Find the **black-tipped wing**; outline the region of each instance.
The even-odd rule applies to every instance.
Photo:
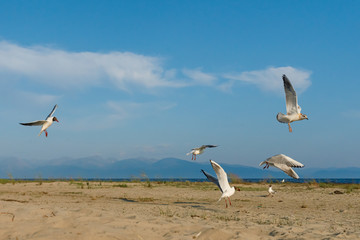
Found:
[[[266,162],[272,163],[275,164],[283,164],[289,167],[292,167],[301,168],[305,166],[301,163],[283,154],[279,154],[274,156],[273,156],[267,159]]]
[[[28,126],[39,126],[44,124],[45,123],[47,122],[44,120],[38,120],[40,121],[36,121],[27,123],[20,123],[21,125]]]
[[[46,118],[46,119],[52,116],[57,108],[58,107],[57,103],[53,108],[51,112]]]
[[[213,148],[218,146],[216,145],[203,145],[198,149],[202,149],[200,150],[207,148]]]
[[[300,111],[300,106],[298,109],[297,97],[296,93],[290,81],[285,74],[282,77],[284,85],[284,87],[286,98],[286,106],[287,114],[295,113],[299,113]]]
[[[218,186],[221,192],[223,192],[221,188],[217,179],[217,178],[214,177],[208,173],[201,169],[202,173],[206,176],[208,180],[212,182]]]
[[[275,163],[274,166],[278,168],[284,172],[288,175],[295,179],[299,179],[299,177],[295,171],[290,167],[284,164]]]

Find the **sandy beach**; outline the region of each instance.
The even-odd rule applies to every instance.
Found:
[[[145,239],[337,239],[360,239],[360,191],[358,185],[339,185],[308,183],[301,184],[287,183],[275,183],[272,188],[277,192],[274,197],[267,197],[267,183],[251,183],[232,184],[241,188],[241,192],[237,192],[231,197],[232,205],[226,209],[224,200],[217,202],[221,194],[215,185],[211,183],[170,182],[104,182],[68,181],[40,182],[11,182],[0,184],[0,239],[9,240],[36,239]],[[334,191],[339,191],[344,194],[335,194]]]

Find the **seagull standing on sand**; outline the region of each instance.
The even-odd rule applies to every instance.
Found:
[[[202,146],[197,148],[193,148],[192,151],[191,151],[185,155],[189,155],[192,154],[192,160],[196,160],[196,156],[203,153],[206,148],[213,148],[218,146],[216,145],[202,145]]]
[[[269,168],[269,166],[271,166],[276,167],[283,171],[288,175],[296,179],[300,178],[292,168],[293,167],[300,168],[304,167],[304,165],[289,157],[283,154],[279,154],[274,156],[273,156],[262,162],[258,165],[260,166],[264,164],[266,164],[264,168],[262,169]]]
[[[217,176],[217,178],[216,178],[202,170],[201,168],[201,170],[210,182],[211,181],[217,185],[222,193],[222,194],[218,202],[223,198],[225,198],[226,208],[228,207],[227,203],[226,198],[228,199],[230,205],[231,205],[230,196],[232,196],[235,192],[235,190],[240,191],[240,189],[236,187],[230,187],[226,173],[220,165],[214,161],[210,160],[210,162]]]
[[[289,132],[292,132],[292,129],[290,125],[291,122],[307,119],[308,121],[308,119],[307,115],[301,113],[301,108],[298,104],[297,100],[297,96],[295,91],[291,83],[284,73],[282,77],[284,85],[284,87],[286,98],[286,106],[287,114],[284,114],[279,112],[276,117],[279,122],[283,123],[287,123],[289,128]]]
[[[272,189],[272,185],[269,185],[269,187],[268,191],[269,195],[267,196],[272,196],[273,198],[273,194],[277,193]]]
[[[40,133],[38,135],[39,137],[44,130],[46,137],[48,136],[47,128],[49,128],[52,124],[55,121],[59,122],[57,118],[52,116],[58,106],[56,104],[51,112],[47,117],[46,120],[42,120],[26,123],[20,123],[21,125],[30,126],[42,126]]]

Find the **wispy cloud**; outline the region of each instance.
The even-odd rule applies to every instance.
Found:
[[[199,85],[205,85],[210,86],[214,85],[217,79],[217,78],[215,75],[207,73],[205,73],[200,69],[183,69],[182,72],[183,74],[194,81],[194,83],[198,84]]]
[[[63,88],[68,88],[99,85],[109,82],[121,89],[125,90],[133,86],[148,88],[165,87],[180,87],[186,84],[168,78],[173,75],[162,67],[162,59],[128,52],[114,52],[106,53],[84,52],[70,52],[42,46],[24,47],[4,41],[0,42],[0,76],[6,76],[7,75],[16,76],[47,85]]]
[[[283,91],[283,84],[281,78],[283,74],[286,74],[292,83],[297,92],[301,92],[307,89],[311,85],[311,81],[309,79],[311,72],[304,70],[297,69],[288,65],[287,67],[270,67],[266,69],[262,70],[250,71],[240,72],[242,73],[225,74],[223,77],[232,80],[237,80],[254,84],[261,89],[265,91],[270,91],[279,93]]]
[[[142,55],[129,52],[110,52],[106,53],[90,52],[74,52],[57,49],[51,47],[37,46],[25,47],[5,41],[0,41],[0,81],[5,82],[17,78],[61,89],[72,89],[105,85],[109,84],[121,90],[130,91],[134,88],[141,88],[152,91],[158,88],[179,88],[191,86],[210,86],[223,91],[231,91],[236,81],[242,81],[257,85],[262,90],[278,92],[282,91],[281,75],[286,73],[298,92],[304,91],[311,83],[309,79],[311,72],[304,70],[300,70],[290,66],[284,67],[270,67],[264,70],[248,71],[238,73],[222,74],[206,73],[200,68],[191,69],[185,68],[181,70],[173,69],[165,69],[163,58]]]

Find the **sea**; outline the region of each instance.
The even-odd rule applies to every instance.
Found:
[[[267,182],[265,183],[275,183],[285,181],[283,182],[300,183],[314,183],[312,182],[321,183],[326,183],[349,184],[360,184],[360,178],[302,178],[298,179],[286,178],[285,179],[281,178],[270,178],[266,179],[260,178],[250,178],[248,179],[240,179],[244,182],[255,183]],[[206,182],[209,180],[202,178],[131,178],[109,179],[96,179],[92,178],[90,179],[82,179],[80,180],[95,181],[111,181],[116,182],[133,181],[135,180],[139,181],[162,182],[187,182],[185,181],[194,182]]]
[[[50,178],[52,179],[41,178],[43,179],[35,178],[27,178],[25,179],[21,178],[17,178],[13,180],[28,181],[58,181],[56,180],[65,181],[92,181],[115,182],[124,182],[135,181],[148,182],[146,181],[155,182],[185,182],[189,181],[190,182],[207,182],[208,180],[204,178],[62,178],[58,179]],[[298,179],[286,178],[246,178],[241,180],[242,182],[257,183],[262,183],[260,182],[269,183],[278,183],[282,182],[301,183],[325,183],[348,184],[360,184],[360,178],[302,178]]]

